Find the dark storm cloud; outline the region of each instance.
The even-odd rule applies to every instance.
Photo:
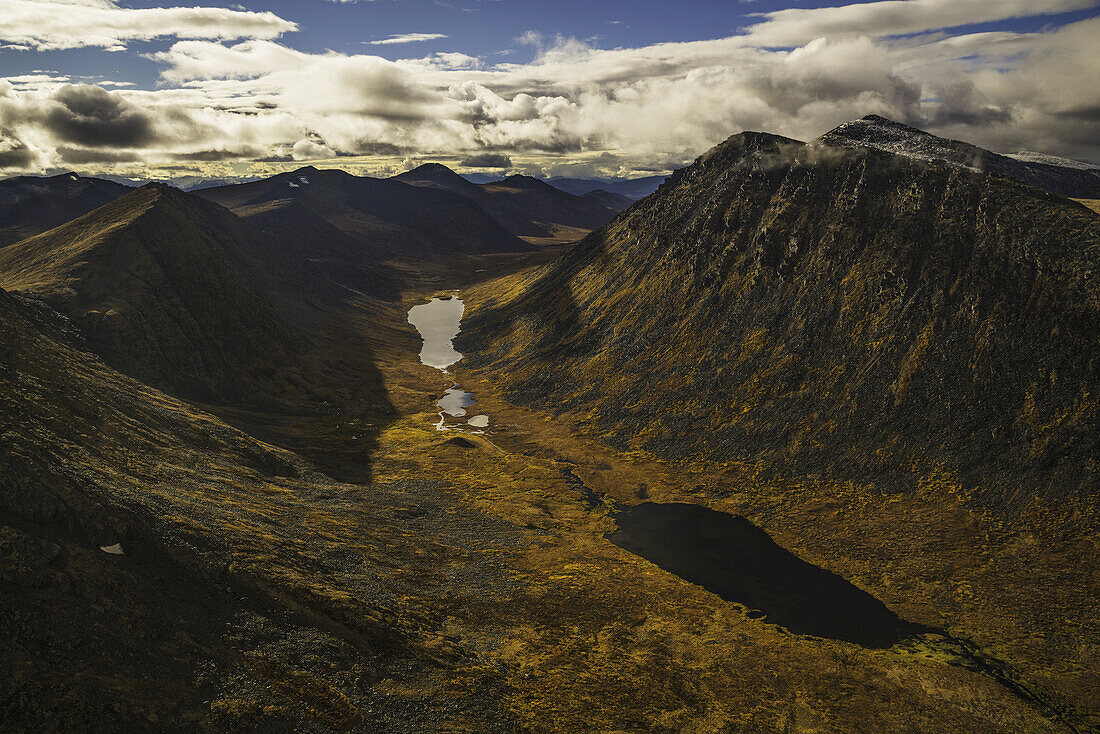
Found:
[[[214,149],[172,154],[173,158],[185,161],[208,162],[239,160],[255,160],[265,155],[265,151],[261,148],[253,147],[238,149]]]
[[[8,168],[19,169],[29,167],[37,161],[37,155],[22,140],[10,133],[0,130],[0,169]]]
[[[352,148],[352,155],[369,155],[390,156],[403,155],[413,151],[410,147],[397,145],[378,141],[357,141]]]
[[[56,151],[64,163],[76,165],[82,165],[102,163],[129,163],[141,161],[140,155],[133,151],[120,151],[60,146]]]
[[[156,139],[154,121],[149,113],[133,106],[120,96],[96,86],[82,84],[63,86],[55,92],[52,99],[56,104],[51,106],[42,123],[60,140],[88,147],[142,147],[153,143]]]
[[[921,122],[935,126],[946,126],[959,125],[979,127],[1011,122],[1011,115],[1006,111],[990,105],[978,92],[974,84],[968,81],[958,81],[936,92],[939,102],[929,120]]]
[[[1100,122],[1100,106],[1089,106],[1085,107],[1079,107],[1061,111],[1056,113],[1057,117],[1092,123]]]
[[[511,157],[501,154],[486,153],[472,156],[461,161],[459,165],[475,168],[510,168],[512,165]]]

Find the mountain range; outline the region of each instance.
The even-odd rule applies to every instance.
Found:
[[[129,191],[130,187],[102,179],[80,176],[72,172],[48,177],[20,176],[0,181],[0,247],[65,223],[113,200]]]
[[[667,176],[649,176],[633,179],[586,179],[559,177],[554,177],[547,180],[549,184],[564,191],[580,196],[599,190],[623,196],[632,201],[640,199],[652,193],[666,180]]]
[[[321,170],[309,166],[251,183],[200,189],[193,194],[231,209],[246,220],[259,215],[270,218],[272,209],[303,208],[320,217],[353,239],[363,248],[378,258],[433,256],[523,250],[526,246],[468,199],[446,191],[413,188],[394,181],[355,176],[339,170]],[[426,210],[434,214],[424,217]]]
[[[482,184],[471,183],[442,164],[426,164],[391,178],[409,185],[453,192],[471,200],[513,234],[535,240],[576,239],[606,223],[632,202],[625,197],[604,191],[594,190],[578,196],[563,191],[547,183],[528,176],[514,175],[499,181]]]

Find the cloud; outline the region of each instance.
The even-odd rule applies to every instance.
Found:
[[[312,160],[335,157],[336,153],[322,142],[309,139],[303,139],[298,141],[293,145],[291,156],[294,161]]]
[[[534,48],[535,57],[524,64],[451,53],[392,60],[368,53],[302,52],[270,39],[251,38],[237,42],[187,38],[149,56],[163,71],[157,89],[117,88],[71,84],[74,79],[55,72],[36,72],[0,82],[0,128],[11,142],[8,168],[46,168],[97,150],[137,159],[143,171],[184,161],[215,171],[253,150],[273,167],[283,161],[340,157],[341,165],[400,170],[405,157],[450,157],[459,162],[498,159],[514,170],[585,170],[591,175],[622,176],[682,165],[723,138],[748,128],[809,140],[843,121],[875,113],[1001,151],[1038,150],[1073,158],[1100,159],[1100,56],[1094,51],[1100,17],[1032,31],[935,32],[945,23],[967,24],[1026,12],[1019,0],[980,4],[970,0],[914,0],[766,14],[754,25],[726,38],[603,50],[588,42],[528,32],[521,39]],[[1051,0],[1054,8],[1079,7],[1077,0]]]
[[[59,140],[90,147],[142,147],[155,140],[154,121],[150,114],[134,106],[121,97],[95,85],[64,85],[52,97],[54,103],[45,114],[44,123]]]
[[[486,153],[472,156],[466,158],[461,161],[459,165],[472,168],[510,168],[513,162],[509,156],[501,154]]]
[[[791,8],[760,14],[768,20],[747,28],[754,42],[766,46],[796,46],[824,37],[834,38],[853,35],[880,36],[924,33],[929,31],[1031,16],[1066,12],[1095,6],[1095,0],[1044,0],[1040,7],[1032,0],[884,0],[831,7],[810,9]]]
[[[0,0],[0,41],[12,46],[40,50],[100,47],[114,51],[123,50],[129,42],[165,37],[226,40],[246,38],[272,39],[297,29],[297,25],[270,12],[255,12],[212,7],[122,8],[112,0]]]
[[[418,42],[423,42],[433,40],[447,38],[447,35],[440,33],[406,33],[404,34],[395,34],[383,39],[366,42],[371,45],[383,45],[402,44]]]
[[[0,169],[22,169],[31,167],[36,161],[37,155],[21,140],[8,131],[0,130]]]

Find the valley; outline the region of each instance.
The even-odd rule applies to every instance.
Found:
[[[1,529],[2,718],[13,730],[448,732],[1087,732],[1100,728],[1096,483],[1096,269],[1100,217],[1081,205],[1011,180],[891,153],[747,133],[728,140],[574,244],[561,234],[595,224],[591,207],[513,179],[460,197],[452,176],[430,168],[413,185],[312,169],[192,195],[152,184],[0,250]]]

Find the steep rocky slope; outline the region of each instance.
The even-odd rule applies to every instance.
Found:
[[[903,490],[936,476],[980,502],[1010,513],[1034,501],[1094,512],[1097,474],[1100,298],[1096,283],[1100,229],[1097,215],[1074,203],[1001,178],[859,147],[800,143],[764,134],[744,133],[723,143],[674,176],[653,196],[584,241],[559,261],[502,297],[490,298],[474,314],[464,343],[479,364],[505,380],[516,400],[583,413],[605,440],[669,457],[699,456],[757,462],[771,472],[823,475],[876,482],[885,491]]]
[[[603,196],[575,196],[531,177],[516,175],[494,182],[474,184],[440,164],[425,164],[390,179],[418,187],[450,191],[470,199],[508,230],[517,236],[537,238],[555,237],[580,230],[590,231],[603,225],[629,204],[626,198],[604,192]]]
[[[222,205],[247,218],[258,212],[270,212],[273,208],[288,207],[292,202],[318,216],[353,239],[363,252],[359,259],[443,258],[482,253],[521,251],[530,247],[516,238],[467,198],[448,191],[407,186],[394,181],[355,176],[339,170],[319,170],[310,166],[250,183],[197,190],[194,194]],[[294,215],[291,210],[283,214],[284,218]]]
[[[0,181],[0,247],[53,228],[82,215],[119,197],[130,191],[130,187],[103,179],[79,176],[73,172],[48,177],[22,176]]]
[[[872,148],[927,161],[942,160],[950,164],[977,171],[1000,174],[1066,197],[1083,198],[1100,197],[1100,169],[1077,162],[1035,153],[1026,153],[1007,156],[998,154],[961,141],[944,139],[909,126],[873,115],[843,124],[821,137],[823,141],[833,145],[851,145]]]
[[[191,399],[233,401],[256,395],[257,378],[265,369],[273,371],[303,349],[305,334],[291,323],[276,263],[260,261],[269,240],[222,208],[162,185],[147,185],[123,198],[63,226],[3,249],[0,259],[0,283],[7,289],[36,295],[76,321],[94,349],[122,371]]]
[[[345,423],[358,415],[383,422],[392,414],[373,363],[371,342],[362,327],[371,322],[371,305],[326,276],[293,241],[264,234],[220,206],[161,184],[149,184],[72,222],[0,250],[0,287],[36,297],[69,318],[93,351],[118,370],[179,397],[229,409],[270,412],[331,421],[342,405],[351,411],[341,420]],[[373,427],[365,424],[362,431],[349,431],[347,453],[367,462]],[[302,436],[280,436],[279,441],[318,443],[327,430],[316,424]]]

